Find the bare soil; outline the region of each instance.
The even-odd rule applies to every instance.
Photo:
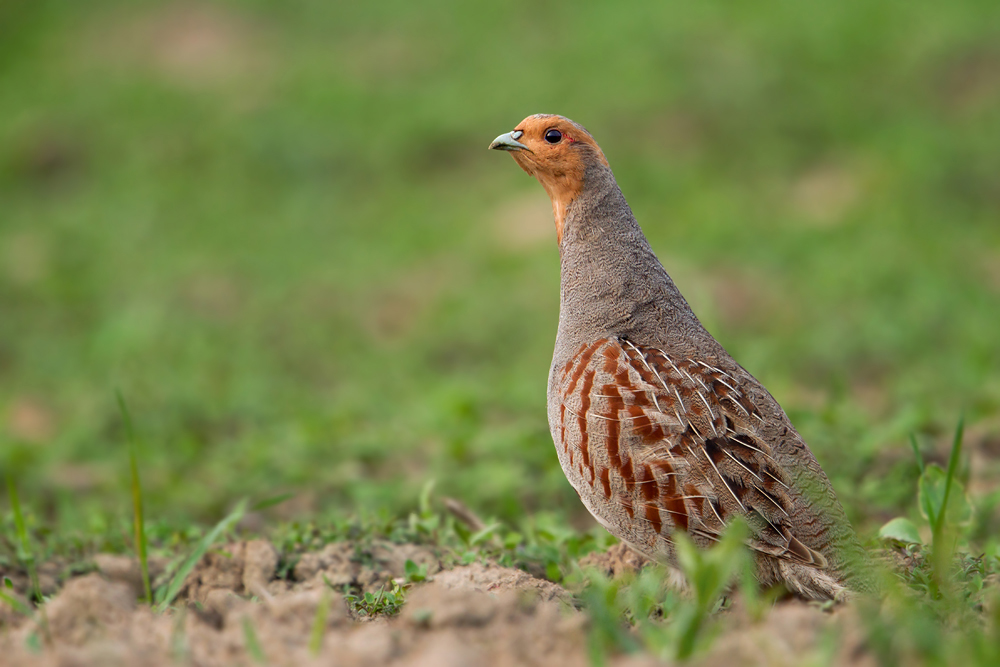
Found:
[[[432,665],[439,667],[474,665],[588,665],[588,617],[571,605],[572,596],[562,587],[515,569],[479,563],[443,570],[433,551],[423,546],[385,542],[363,545],[347,542],[328,544],[322,551],[303,554],[293,568],[279,568],[278,552],[269,541],[235,542],[208,553],[190,575],[173,609],[158,614],[138,601],[142,586],[136,561],[108,554],[95,557],[96,571],[67,579],[45,606],[45,617],[29,618],[0,603],[0,656],[4,665],[30,667],[100,665]],[[750,619],[738,606],[722,615],[723,631],[710,652],[695,663],[707,665],[798,665],[835,643],[835,664],[876,664],[859,639],[857,613],[847,604],[829,612],[798,600],[787,600],[776,605],[762,620]],[[428,567],[429,581],[411,586],[401,613],[393,617],[359,618],[330,586],[373,591],[403,575],[407,559]],[[620,544],[607,553],[589,556],[585,563],[614,576],[643,565],[644,560]],[[613,656],[609,664],[630,667],[663,664],[647,654]],[[320,646],[310,646],[321,604],[329,605]],[[12,577],[23,600],[24,577]]]

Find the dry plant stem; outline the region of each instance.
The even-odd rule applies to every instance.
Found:
[[[457,519],[469,528],[474,533],[481,531],[486,527],[485,523],[470,509],[463,503],[456,499],[444,497],[442,500],[446,509]]]

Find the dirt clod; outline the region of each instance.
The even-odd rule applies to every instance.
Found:
[[[464,589],[494,594],[495,595],[508,592],[530,592],[543,601],[557,601],[569,603],[570,597],[566,590],[555,584],[532,576],[521,570],[477,563],[468,566],[443,572],[434,578],[437,584],[448,589]]]
[[[102,635],[107,627],[125,622],[137,605],[132,587],[126,584],[106,580],[99,575],[93,573],[69,581],[57,597],[46,605],[46,611],[49,630],[54,637],[59,637],[62,643],[79,646]]]
[[[581,568],[593,568],[610,578],[618,577],[627,573],[634,574],[643,568],[650,561],[630,548],[627,544],[619,543],[604,552],[596,552],[589,554],[580,560],[579,564]]]
[[[273,578],[278,564],[278,554],[272,543],[262,540],[255,540],[246,543],[245,550],[245,557],[242,580],[244,590],[250,594],[261,595],[262,591],[266,591],[267,585]]]
[[[331,543],[320,552],[304,554],[294,568],[293,577],[298,587],[306,589],[319,588],[329,585],[335,588],[346,586],[358,587],[367,590],[373,590],[385,585],[393,579],[404,576],[406,560],[410,560],[419,566],[426,566],[428,576],[440,571],[440,564],[435,554],[427,548],[411,544],[396,544],[386,541],[377,541],[367,546],[347,542]]]
[[[97,570],[105,579],[129,585],[134,590],[137,597],[143,594],[144,588],[141,569],[138,559],[116,554],[97,554],[94,559]],[[164,571],[167,559],[152,557],[148,559],[148,568],[151,581],[156,580]]]

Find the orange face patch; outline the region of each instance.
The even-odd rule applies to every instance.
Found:
[[[552,203],[558,240],[561,242],[564,222],[569,205],[581,192],[587,167],[597,162],[607,166],[607,161],[603,153],[589,133],[581,126],[568,119],[558,115],[536,114],[523,120],[514,130],[515,139],[527,148],[510,152],[512,156],[525,172],[537,178],[549,195]]]

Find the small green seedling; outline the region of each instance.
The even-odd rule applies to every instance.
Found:
[[[369,617],[382,616],[392,616],[398,614],[405,602],[405,589],[393,580],[389,591],[385,591],[385,586],[381,587],[377,593],[365,592],[361,595],[345,591],[344,598],[349,606],[356,614]]]
[[[581,594],[583,605],[590,619],[590,626],[587,633],[589,663],[595,667],[600,667],[606,664],[606,657],[609,652],[616,651],[631,653],[641,649],[641,644],[631,632],[625,619],[628,611],[622,594],[625,581],[618,579],[609,579],[601,573],[593,570],[585,572],[588,584]]]
[[[971,506],[962,484],[957,478],[964,430],[964,420],[960,419],[954,436],[946,470],[935,464],[925,464],[914,436],[910,440],[920,472],[917,497],[920,514],[930,527],[931,537],[929,590],[933,597],[939,597],[943,593],[949,565],[954,554],[958,529],[969,524],[972,514]],[[879,531],[879,537],[905,545],[924,546],[917,527],[909,518],[897,517],[886,523]]]
[[[723,595],[732,584],[735,578],[744,573],[749,567],[749,560],[745,545],[748,529],[743,521],[734,521],[715,545],[710,549],[705,550],[697,548],[685,533],[675,533],[673,537],[678,563],[683,570],[694,598],[680,605],[673,623],[676,640],[674,656],[677,660],[686,660],[692,656],[711,614],[715,611]]]
[[[427,580],[428,564],[418,565],[408,558],[404,565],[404,571],[406,582],[411,583],[419,583]]]

